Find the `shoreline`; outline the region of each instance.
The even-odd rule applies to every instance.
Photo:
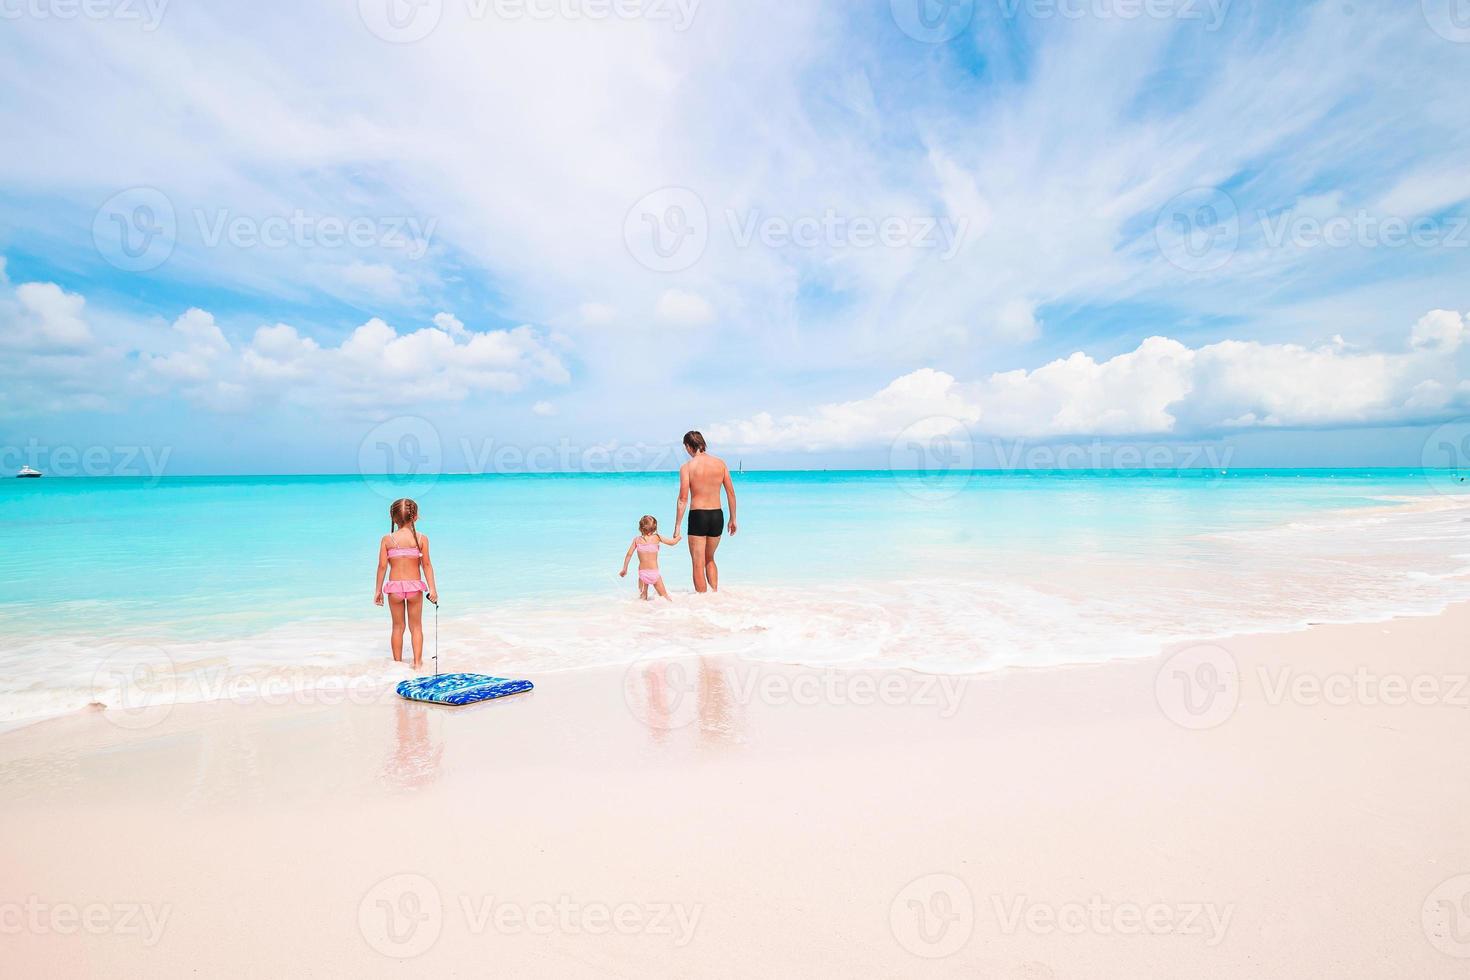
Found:
[[[1470,846],[1460,829],[1470,787],[1444,773],[1470,716],[1459,640],[1470,626],[1470,601],[1438,615],[1197,643],[1159,656],[1068,667],[1004,669],[963,677],[958,700],[911,672],[796,668],[715,658],[533,675],[536,692],[459,710],[403,704],[179,705],[147,728],[121,729],[97,712],[52,719],[0,737],[0,776],[11,804],[0,817],[14,894],[82,905],[102,895],[137,897],[164,923],[153,946],[142,933],[20,934],[15,963],[108,972],[347,972],[363,977],[468,970],[488,956],[519,976],[811,974],[881,976],[935,969],[1002,978],[1260,975],[1360,977],[1458,977],[1466,964],[1436,910],[1470,872]],[[421,927],[396,929],[384,915],[406,902],[432,912]],[[232,924],[242,915],[277,940],[246,948]],[[209,898],[223,873],[238,891],[229,909]],[[602,916],[622,915],[629,929],[601,928]],[[719,951],[746,948],[737,965]]]
[[[1470,575],[1469,571],[1447,577],[1467,584],[1467,595],[1438,601],[1433,609],[1402,610],[1351,618],[1288,622],[1241,631],[1156,637],[1136,636],[1139,647],[1133,652],[1112,652],[1099,659],[1079,659],[1031,664],[1004,663],[981,669],[941,669],[912,663],[810,662],[793,659],[739,658],[755,664],[799,670],[834,671],[895,671],[949,678],[972,678],[1004,673],[1077,669],[1160,659],[1183,647],[1200,644],[1219,644],[1270,637],[1288,637],[1322,627],[1369,627],[1404,620],[1436,618],[1460,606],[1470,607]],[[333,703],[333,699],[364,703],[392,703],[397,682],[433,672],[432,626],[428,625],[424,669],[415,673],[405,665],[400,669],[386,656],[344,664],[357,673],[330,673],[313,677],[309,665],[293,664],[237,671],[204,685],[234,692],[153,703],[135,694],[133,712],[190,705],[237,704]],[[530,677],[625,670],[638,661],[617,660],[608,662],[522,669],[509,665],[504,671],[487,670],[472,662],[443,666],[442,673],[464,670]],[[96,701],[67,711],[10,721],[0,719],[0,741],[12,733],[57,720],[113,711]],[[546,612],[566,605],[549,600],[511,602],[510,608]],[[494,613],[477,613],[455,618],[483,626],[494,625]],[[588,594],[575,600],[586,606],[608,603],[606,598]],[[645,605],[631,599],[613,606],[638,608]],[[682,599],[700,601],[691,594],[678,593]],[[191,641],[178,640],[176,646],[188,648]],[[753,591],[736,589],[727,596]]]

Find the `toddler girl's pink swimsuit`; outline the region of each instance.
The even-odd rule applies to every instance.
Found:
[[[661,579],[661,573],[656,569],[640,569],[638,573],[639,583],[650,586]],[[656,539],[653,543],[645,543],[640,539],[635,539],[635,548],[641,553],[658,553],[659,543]]]

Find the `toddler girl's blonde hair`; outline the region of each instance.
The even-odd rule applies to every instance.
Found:
[[[638,526],[641,534],[647,535],[655,533],[658,525],[656,519],[650,515],[646,515],[640,518]]]

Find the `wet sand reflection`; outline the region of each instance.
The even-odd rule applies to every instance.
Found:
[[[394,749],[385,760],[382,777],[387,784],[400,791],[410,791],[423,788],[433,783],[439,776],[444,744],[435,740],[431,731],[430,711],[427,706],[401,700],[395,707],[396,728]]]
[[[653,742],[658,745],[669,745],[678,733],[697,723],[694,729],[700,747],[708,749],[725,747],[742,742],[742,718],[737,701],[731,692],[727,670],[716,658],[700,657],[696,665],[688,661],[675,660],[659,661],[638,666],[627,680],[629,705],[644,724]]]

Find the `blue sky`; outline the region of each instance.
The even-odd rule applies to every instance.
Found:
[[[68,455],[146,447],[173,472],[343,472],[370,465],[380,445],[422,447],[445,470],[535,466],[665,465],[680,433],[695,426],[749,466],[885,466],[915,441],[964,439],[982,464],[997,443],[1228,447],[1235,465],[1416,465],[1436,428],[1470,412],[1463,315],[1470,307],[1470,29],[1445,2],[1272,4],[1203,0],[932,0],[799,4],[746,0],[456,0],[188,5],[118,2],[72,18],[44,2],[15,8],[0,35],[0,258],[0,462],[68,471]]]

